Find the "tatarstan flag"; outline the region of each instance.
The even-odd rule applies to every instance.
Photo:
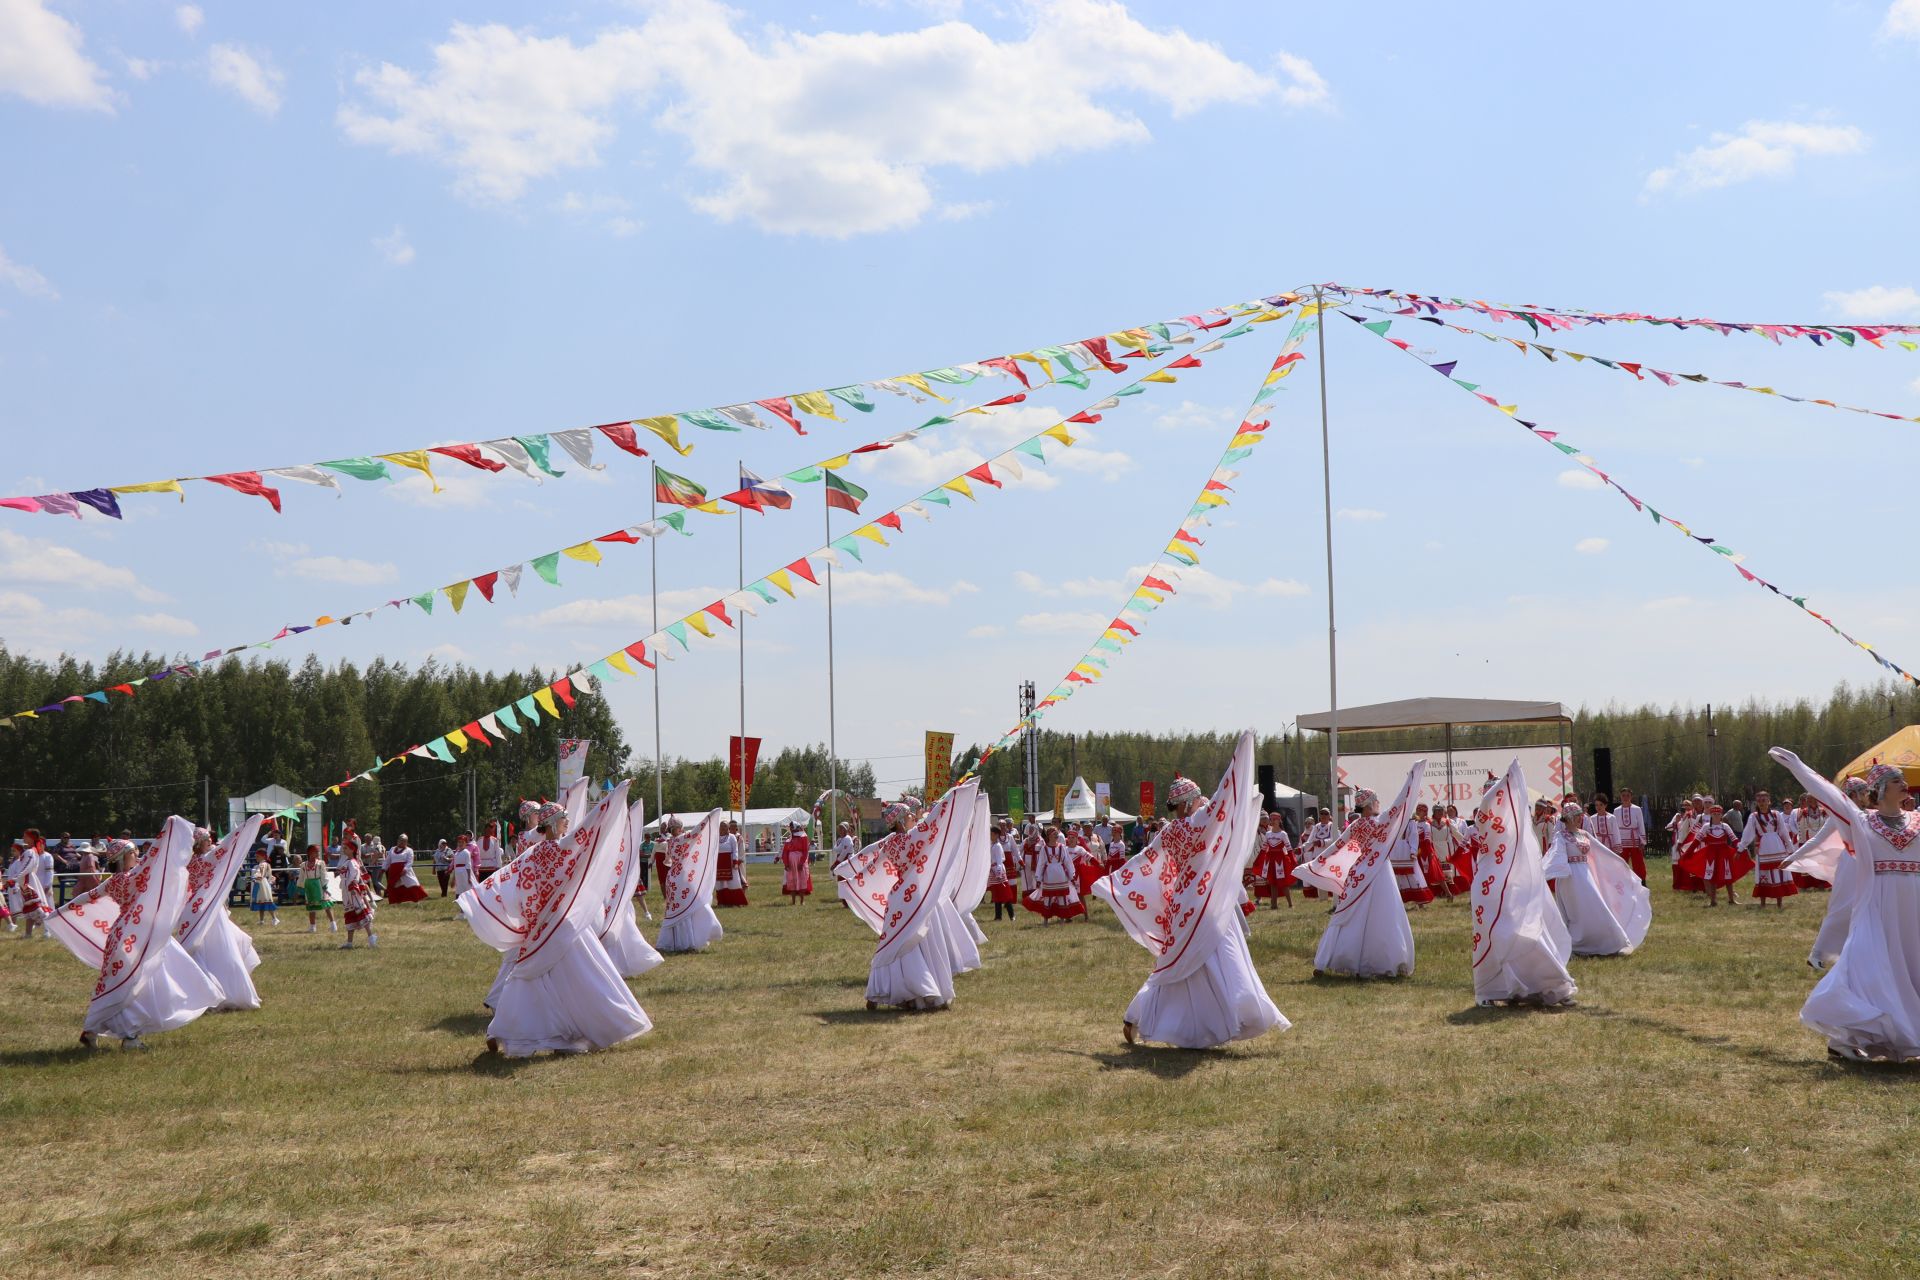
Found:
[[[825,471],[824,476],[826,499],[829,507],[842,509],[856,513],[860,512],[860,503],[868,497],[868,491],[842,478],[832,471]]]
[[[706,490],[697,482],[656,467],[655,472],[655,497],[659,502],[686,507],[700,507],[708,501]]]

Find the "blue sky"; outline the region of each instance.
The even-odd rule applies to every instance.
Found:
[[[1324,280],[1605,309],[1803,322],[1920,320],[1920,274],[1899,212],[1920,203],[1910,116],[1920,61],[1920,2],[1476,7],[1120,3],[526,6],[153,4],[0,0],[0,491],[33,493],[299,462],[598,423],[976,360]],[[1432,694],[1689,701],[1811,695],[1877,674],[1869,660],[1608,493],[1570,486],[1561,457],[1349,323],[1330,333],[1343,701]],[[906,533],[846,579],[837,614],[840,746],[906,778],[923,727],[984,741],[1011,723],[1017,680],[1056,681],[1178,521],[1284,334],[1271,325],[1105,420],[1064,465]],[[601,449],[605,470],[535,485],[512,475],[290,491],[280,518],[258,501],[196,485],[189,500],[130,498],[125,523],[0,513],[0,638],[35,653],[155,646],[193,654],[484,571],[645,518],[645,464]],[[1667,388],[1437,333],[1421,342],[1591,453],[1627,484],[1912,668],[1920,664],[1920,613],[1872,548],[1909,539],[1910,500],[1893,480],[1916,428],[1713,388]],[[1204,568],[1102,684],[1053,714],[1054,728],[1280,726],[1327,701],[1315,382],[1302,373],[1209,539]],[[573,666],[649,631],[646,552],[621,548],[490,608],[382,617],[275,653]],[[1563,346],[1903,413],[1920,412],[1920,356],[1616,326],[1564,337]],[[749,729],[777,743],[824,737],[819,599],[769,609],[748,626]],[[924,438],[852,473],[889,506],[1086,399],[1059,388],[989,425]],[[904,402],[842,429],[703,437],[677,470],[720,485],[739,456],[766,475],[919,421]],[[737,718],[731,647],[711,644],[669,669],[668,750],[717,755]],[[733,524],[707,519],[698,537],[661,544],[661,587],[684,610],[735,582]],[[795,513],[748,518],[750,577],[818,544],[819,506],[809,491]],[[610,687],[635,743],[651,749],[649,685]]]

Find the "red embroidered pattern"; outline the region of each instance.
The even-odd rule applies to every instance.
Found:
[[[1883,860],[1875,859],[1874,866],[1876,873],[1887,873],[1920,874],[1920,861],[1910,860]]]
[[[1899,829],[1890,826],[1884,816],[1876,810],[1869,812],[1867,816],[1869,827],[1897,850],[1904,851],[1920,833],[1920,813],[1903,813]]]

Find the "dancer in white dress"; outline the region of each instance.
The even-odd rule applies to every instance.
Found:
[[[184,818],[170,817],[160,837],[131,867],[65,904],[48,922],[48,933],[99,974],[79,1040],[90,1049],[102,1033],[120,1039],[123,1048],[144,1048],[143,1037],[184,1026],[218,1004],[223,994],[173,936],[188,896],[188,860],[192,856],[193,828]]]
[[[1333,894],[1337,899],[1314,957],[1315,975],[1365,978],[1410,976],[1415,962],[1414,940],[1407,913],[1398,896],[1389,856],[1410,816],[1412,799],[1423,779],[1425,760],[1416,761],[1392,807],[1380,818],[1378,796],[1364,788],[1353,794],[1355,817],[1333,846],[1295,872],[1304,881],[1315,884]]]
[[[459,899],[459,908],[482,941],[514,956],[513,968],[499,990],[487,1034],[487,1051],[520,1058],[540,1052],[577,1053],[607,1048],[646,1033],[652,1025],[599,941],[608,889],[631,861],[625,782],[590,811],[579,827],[569,829],[565,805],[544,804],[534,816],[543,839],[482,886]]]
[[[1571,1004],[1578,990],[1566,967],[1572,942],[1553,895],[1549,893],[1533,827],[1524,808],[1527,792],[1523,772],[1515,759],[1504,778],[1490,785],[1474,813],[1474,833],[1480,846],[1469,894],[1473,908],[1472,967],[1476,1003],[1483,1006],[1504,1003],[1551,1005]]]
[[[699,951],[725,935],[713,905],[722,811],[714,808],[690,834],[676,817],[667,819],[660,838],[665,843],[665,874],[660,885],[665,906],[657,946],[665,954]]]
[[[1856,860],[1847,838],[1848,826],[1821,808],[1824,821],[1787,861],[1788,872],[1806,875],[1829,883],[1832,888],[1823,919],[1807,961],[1811,968],[1827,969],[1838,957],[1846,939],[1854,900],[1860,885]],[[1861,811],[1869,791],[1865,778],[1849,777],[1843,782],[1843,793],[1856,812]]]
[[[642,935],[635,920],[634,897],[645,855],[639,845],[645,828],[644,801],[635,801],[628,813],[628,839],[617,859],[604,901],[597,936],[620,974],[627,979],[640,976],[663,963],[663,957]]]
[[[949,791],[913,826],[908,805],[893,803],[883,813],[888,833],[835,868],[839,898],[878,935],[865,994],[869,1011],[884,1006],[911,1011],[946,1009],[953,1001],[953,942],[948,937],[953,877],[963,873],[976,828],[977,781],[969,781]]]
[[[1252,963],[1240,908],[1242,878],[1260,830],[1260,795],[1254,780],[1252,731],[1241,734],[1230,765],[1210,801],[1191,780],[1177,776],[1168,794],[1175,815],[1140,853],[1092,886],[1092,894],[1110,906],[1130,936],[1154,957],[1155,966],[1125,1012],[1121,1034],[1128,1043],[1144,1040],[1186,1048],[1211,1048],[1290,1027],[1267,993]]]
[[[203,827],[193,832],[193,854],[188,865],[188,892],[176,930],[175,938],[221,991],[220,1011],[256,1010],[262,1005],[250,973],[262,963],[252,940],[230,917],[227,899],[263,818],[255,815],[217,846]]]
[[[991,803],[987,796],[976,790],[971,827],[963,844],[961,865],[950,878],[946,899],[938,905],[942,915],[942,930],[949,944],[950,967],[955,976],[980,969],[982,963],[979,947],[987,938],[973,917],[973,912],[985,898],[993,857],[990,835]]]
[[[1902,1061],[1920,1060],[1920,844],[1920,812],[1904,811],[1900,804],[1910,792],[1899,767],[1876,763],[1866,776],[1877,801],[1865,812],[1853,808],[1842,791],[1786,750],[1776,747],[1769,753],[1844,824],[1854,853],[1859,883],[1851,904],[1848,934],[1837,959],[1809,996],[1801,1012],[1802,1022],[1826,1034],[1832,1055],[1853,1060],[1886,1059]]]
[[[1554,835],[1555,848],[1549,862],[1565,864],[1567,874],[1559,881],[1556,900],[1570,936],[1573,954],[1585,956],[1630,955],[1644,940],[1652,918],[1650,894],[1626,860],[1600,840],[1585,831],[1582,807],[1575,802],[1564,805]]]

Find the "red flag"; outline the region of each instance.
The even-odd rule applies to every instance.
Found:
[[[987,366],[998,369],[1017,379],[1025,387],[1030,387],[1031,383],[1016,361],[1006,355],[987,359],[979,362]]]
[[[628,544],[637,544],[639,540],[637,536],[626,530],[622,529],[599,537],[593,540],[600,542],[610,542]]]
[[[1015,393],[988,402],[982,407],[987,408],[1005,406],[1024,402],[1027,397],[1024,393]]]
[[[281,512],[280,494],[278,490],[265,485],[259,472],[237,472],[220,475],[207,476],[202,478],[247,495],[261,497],[268,501],[277,514]]]
[[[756,737],[743,738],[737,735],[729,735],[729,762],[730,806],[737,810],[744,810],[751,788],[761,739]]]
[[[796,415],[789,399],[784,397],[753,402],[780,419],[801,435],[807,434]]]
[[[505,463],[488,457],[475,445],[470,443],[435,447],[430,447],[428,451],[457,460],[480,469],[496,473],[505,469]]]
[[[655,668],[655,663],[647,659],[645,643],[637,641],[625,648],[626,653],[647,668],[651,669]]]
[[[1174,587],[1160,578],[1149,576],[1143,579],[1143,586],[1173,594],[1177,593]]]
[[[788,565],[787,569],[814,585],[818,585],[818,580],[811,568],[809,561],[803,557]]]
[[[596,428],[618,447],[631,454],[642,457],[648,456],[647,450],[639,445],[635,432],[630,423],[602,424]]]
[[[1197,356],[1189,355],[1171,362],[1167,367],[1171,369],[1182,369],[1197,368],[1202,366],[1202,362]]]
[[[1127,367],[1114,360],[1110,353],[1107,341],[1104,337],[1086,339],[1082,345],[1110,372],[1119,373],[1127,371]]]
[[[1066,421],[1074,423],[1089,424],[1099,423],[1103,417],[1099,414],[1082,411],[1069,417]]]
[[[477,721],[463,725],[460,731],[471,740],[487,746],[492,746],[491,740],[482,731]]]
[[[562,677],[553,683],[551,687],[555,693],[567,707],[571,708],[575,705],[570,678]]]
[[[976,479],[997,488],[1004,487],[1001,481],[995,478],[992,474],[988,463],[984,462],[978,466],[969,470],[965,474],[968,478]]]
[[[1177,530],[1175,534],[1175,539],[1179,541],[1189,543],[1198,546],[1206,545],[1203,542],[1184,530]]]
[[[899,531],[903,528],[901,518],[897,512],[890,512],[884,515],[877,517],[873,523]]]
[[[728,627],[733,627],[733,621],[727,613],[724,602],[716,601],[705,607],[704,611],[714,617]]]
[[[472,581],[487,602],[492,604],[494,597],[493,593],[498,579],[499,573],[495,571],[476,576]]]
[[[1139,633],[1135,627],[1123,620],[1116,619],[1110,624],[1113,629],[1120,630],[1137,637]]]

